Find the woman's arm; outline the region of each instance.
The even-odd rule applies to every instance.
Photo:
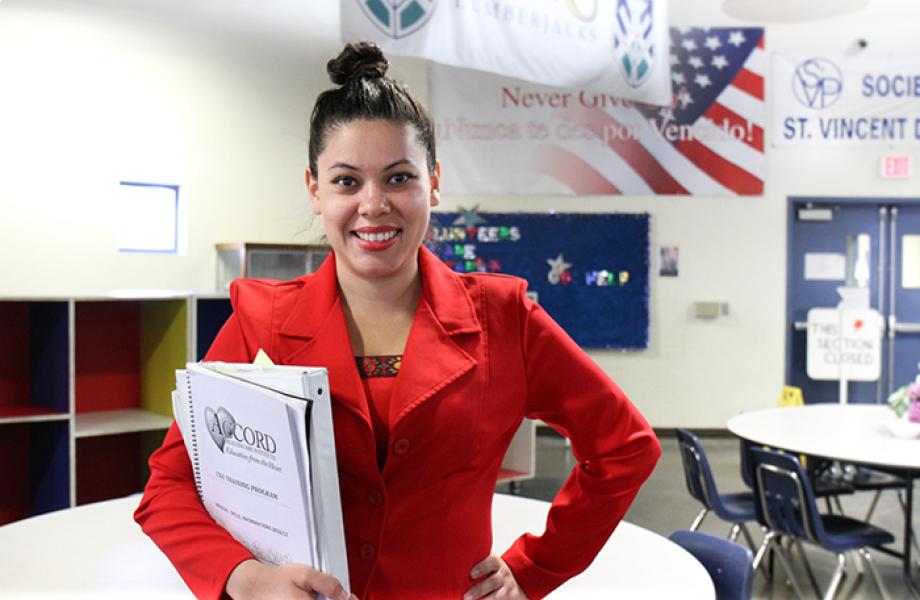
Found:
[[[523,345],[527,382],[527,417],[544,421],[572,441],[572,449],[578,463],[556,497],[550,510],[546,530],[542,536],[524,535],[502,556],[531,600],[544,596],[589,565],[620,521],[660,456],[660,445],[650,426],[621,390],[542,308],[524,297],[521,287]]]

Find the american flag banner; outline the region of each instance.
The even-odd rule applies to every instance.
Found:
[[[764,147],[764,81],[767,70],[763,28],[670,28],[670,60],[673,99],[669,106],[649,106],[590,91],[543,87],[468,70],[431,66],[429,74],[429,100],[436,122],[445,193],[499,194],[762,195],[765,172]]]

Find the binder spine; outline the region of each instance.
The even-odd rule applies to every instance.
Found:
[[[188,419],[191,442],[191,460],[196,489],[200,498],[203,500],[203,491],[201,483],[201,474],[199,453],[194,406],[192,399],[191,373],[187,373],[186,379],[188,406]]]

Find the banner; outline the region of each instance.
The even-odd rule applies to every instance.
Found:
[[[497,194],[762,195],[765,172],[764,147],[764,80],[766,68],[763,28],[671,29],[672,103],[667,107],[644,105],[584,89],[559,90],[472,71],[432,65],[429,70],[429,101],[436,124],[445,193]]]
[[[454,213],[432,212],[430,232],[425,244],[451,268],[458,272],[483,272],[515,275],[528,280],[528,292],[565,330],[581,347],[588,348],[644,349],[648,347],[649,309],[649,214],[575,213],[478,213],[475,208]]]
[[[917,144],[920,140],[920,58],[907,60],[887,59],[871,60],[862,58],[775,55],[773,60],[774,94],[773,145],[811,145],[834,146],[860,144]]]
[[[375,42],[388,53],[417,57],[444,64],[494,73],[557,87],[585,87],[618,97],[662,105],[671,101],[666,0],[340,0],[341,34],[343,41],[369,40]]]

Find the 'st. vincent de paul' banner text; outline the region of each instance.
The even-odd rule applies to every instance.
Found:
[[[774,87],[773,140],[776,146],[801,145],[821,145],[825,146],[881,144],[892,145],[916,145],[920,140],[920,59],[872,59],[836,56],[788,56],[776,54],[773,60]]]
[[[340,0],[341,30],[343,41],[371,40],[378,44],[388,53],[424,58],[438,63],[489,72],[556,87],[583,87],[618,97],[659,105],[671,103],[671,93],[666,0]]]

